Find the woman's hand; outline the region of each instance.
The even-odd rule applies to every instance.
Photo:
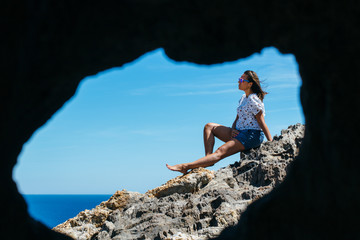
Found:
[[[232,129],[231,137],[233,137],[233,138],[237,136],[239,133],[239,131],[235,129]]]

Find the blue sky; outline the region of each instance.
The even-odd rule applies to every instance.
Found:
[[[272,135],[280,135],[280,130],[298,122],[305,123],[299,99],[299,89],[301,82],[296,61],[293,55],[282,55],[274,48],[264,48],[261,53],[237,61],[208,66],[182,62],[176,62],[168,58],[161,49],[145,54],[135,61],[122,67],[110,69],[85,78],[81,83],[74,97],[65,104],[43,127],[36,131],[32,137],[25,145],[19,157],[18,163],[14,171],[14,178],[21,193],[26,194],[112,194],[117,190],[125,189],[143,193],[164,183],[180,174],[168,170],[164,164],[174,164],[196,160],[204,155],[203,142],[203,126],[210,121],[231,127],[236,115],[236,107],[243,92],[239,90],[237,80],[245,70],[254,70],[264,82],[263,86],[269,93],[264,100],[266,111],[265,120]],[[221,161],[208,169],[215,170],[239,160],[239,153]],[[219,147],[222,143],[217,141],[215,147]]]

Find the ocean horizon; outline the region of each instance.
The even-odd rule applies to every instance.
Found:
[[[28,211],[31,216],[35,219],[41,222],[47,226],[47,227],[52,228],[62,223],[71,218],[75,217],[77,214],[86,209],[90,209],[94,208],[102,202],[107,200],[113,195],[107,194],[102,195],[98,194],[22,194],[28,206]]]

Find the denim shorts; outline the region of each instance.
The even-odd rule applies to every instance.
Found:
[[[264,139],[264,133],[260,130],[246,129],[244,130],[238,130],[240,133],[233,139],[236,139],[242,143],[244,146],[246,151],[247,150],[253,148],[259,147],[263,141]]]

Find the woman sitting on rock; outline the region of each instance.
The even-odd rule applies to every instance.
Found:
[[[219,161],[224,158],[245,150],[258,147],[262,142],[265,134],[268,141],[272,141],[272,137],[264,119],[265,113],[265,108],[263,102],[264,97],[267,93],[262,90],[258,76],[254,71],[247,70],[242,75],[238,82],[239,83],[238,88],[246,93],[240,99],[236,118],[231,128],[214,123],[209,123],[205,125],[204,132],[205,157],[199,159],[193,162],[180,164],[172,166],[166,164],[167,168],[173,171],[178,171],[185,174],[190,169],[212,166]],[[215,138],[216,137],[226,143],[220,147],[213,153]]]

